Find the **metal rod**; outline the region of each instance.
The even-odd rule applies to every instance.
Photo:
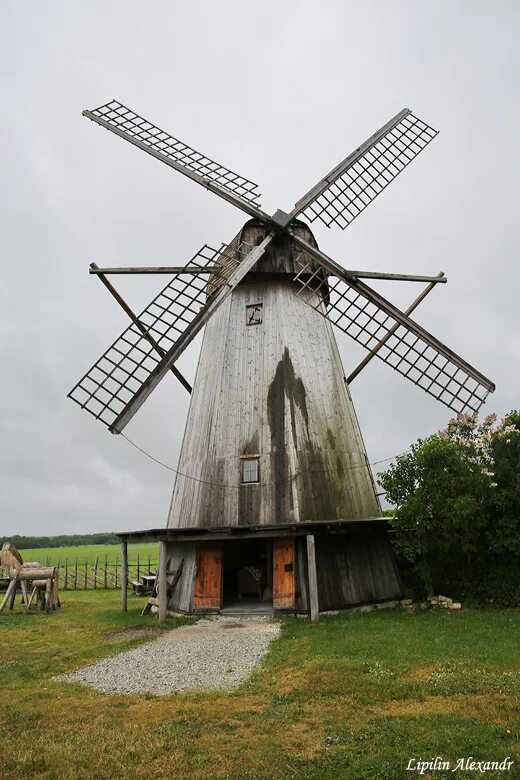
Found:
[[[118,268],[114,267],[102,268],[90,266],[89,273],[98,275],[107,274],[181,274],[185,273],[192,274],[214,274],[219,272],[219,266],[215,265],[202,268],[198,266],[172,267],[122,267]]]
[[[150,334],[147,329],[140,321],[137,316],[102,273],[102,269],[99,269],[95,263],[90,263],[90,272],[94,272],[121,307],[140,331],[145,339],[149,342],[162,359],[165,354],[165,350],[160,346]],[[173,364],[169,368],[179,381],[191,395],[192,387],[179,370]]]
[[[348,385],[356,378],[363,368],[368,364],[381,348],[397,330],[401,326],[397,322],[387,333],[384,337],[382,337],[374,347],[350,374],[346,379]],[[410,315],[424,299],[434,288],[436,283],[432,281],[417,297],[404,312],[405,315]],[[437,275],[437,281],[446,281],[443,271]]]

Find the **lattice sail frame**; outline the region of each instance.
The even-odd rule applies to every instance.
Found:
[[[112,100],[108,103],[90,111],[83,112],[88,118],[101,120],[109,129],[113,129],[122,137],[129,141],[137,140],[165,162],[170,160],[206,180],[210,180],[231,193],[254,205],[258,205],[260,195],[258,185],[204,155],[153,124],[116,100]]]
[[[136,324],[132,323],[110,346],[68,394],[70,398],[100,421],[110,427],[162,358]],[[220,270],[208,278],[202,274],[178,274],[168,283],[138,316],[139,321],[160,349],[167,352],[184,332],[197,315],[201,315],[207,306],[212,284],[216,283],[222,274],[224,280],[238,264],[238,246],[230,245],[217,250],[205,244],[186,265],[203,269],[218,266]]]
[[[411,329],[415,324],[409,317],[410,329],[401,324],[376,353],[377,357],[455,412],[478,411],[494,387],[490,381],[436,340],[433,346],[420,333],[421,329],[417,326],[417,332]],[[298,258],[301,269],[295,276],[295,281],[298,285],[297,295],[308,305],[357,342],[368,350],[373,349],[398,321],[363,294],[363,286],[359,282],[350,284],[343,279],[316,269],[315,264],[303,254]]]
[[[328,228],[335,224],[343,230],[374,200],[435,137],[439,133],[410,112],[361,155],[353,154],[334,172],[326,179],[325,188],[321,188],[316,198],[299,210],[301,202],[297,203],[293,213],[302,215],[312,223],[319,218]]]

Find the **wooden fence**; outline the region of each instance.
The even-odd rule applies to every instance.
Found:
[[[118,556],[115,561],[109,561],[107,555],[96,557],[95,561],[68,557],[55,559],[48,557],[45,563],[46,567],[53,565],[58,568],[60,589],[67,590],[112,589],[121,587],[121,575],[122,565]],[[150,556],[138,556],[136,560],[128,563],[128,580],[140,580],[143,575],[157,573],[157,562],[152,560]]]

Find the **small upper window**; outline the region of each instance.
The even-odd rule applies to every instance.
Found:
[[[254,457],[252,458],[244,458],[241,460],[242,474],[242,483],[259,483],[259,457]]]
[[[250,305],[246,305],[246,325],[254,325],[262,323],[262,303]]]

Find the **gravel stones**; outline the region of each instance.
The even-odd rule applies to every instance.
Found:
[[[260,618],[236,619],[220,617],[214,620],[202,620],[192,626],[185,626],[166,632],[158,639],[65,675],[61,675],[56,679],[83,683],[101,692],[112,694],[142,693],[146,692],[157,695],[192,689],[233,689],[245,680],[268,650],[269,644],[281,633],[279,624]]]

